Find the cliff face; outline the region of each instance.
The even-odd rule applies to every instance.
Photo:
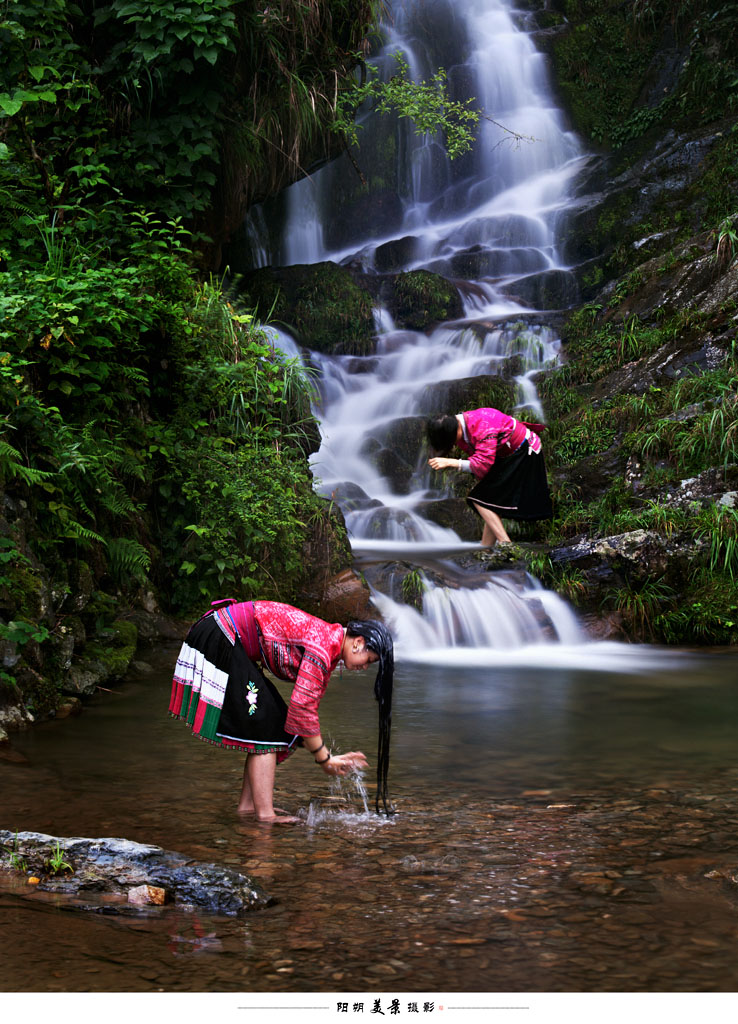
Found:
[[[228,109],[219,138],[219,165],[213,199],[201,218],[201,227],[210,240],[204,250],[208,264],[215,271],[221,267],[222,247],[240,231],[248,206],[271,197],[338,153],[342,144],[338,135],[331,130],[337,95],[350,79],[370,47],[370,38],[381,5],[374,0],[284,0],[279,4],[242,3],[235,6],[236,28],[234,51],[218,70]]]
[[[738,368],[735,343],[738,308],[738,98],[735,55],[730,43],[738,26],[738,13],[731,5],[697,0],[693,3],[610,3],[605,0],[568,0],[562,3],[530,4],[540,43],[549,54],[563,102],[592,150],[565,241],[566,255],[576,269],[581,297],[562,328],[566,366],[540,383],[551,424],[548,447],[557,509],[547,555],[536,563],[540,576],[588,611],[607,616],[612,628],[626,636],[672,642],[738,643],[736,539],[738,535]]]

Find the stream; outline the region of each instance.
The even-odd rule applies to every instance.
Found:
[[[252,875],[277,901],[238,920],[175,907],[131,909],[127,915],[78,910],[70,899],[30,890],[23,876],[6,877],[0,889],[3,953],[0,989],[11,992],[422,992],[687,992],[732,992],[738,987],[735,945],[738,935],[738,763],[735,756],[738,652],[631,651],[629,668],[596,671],[584,664],[533,670],[511,665],[483,669],[398,665],[389,789],[398,812],[391,820],[366,811],[355,779],[332,784],[300,751],[278,771],[276,800],[305,819],[298,827],[266,828],[235,814],[243,759],[191,739],[183,725],[165,714],[175,647],[146,654],[148,663],[113,693],[99,693],[80,717],[48,722],[13,738],[13,761],[0,761],[4,825],[63,836],[119,836],[225,864]],[[376,752],[376,712],[368,675],[346,673],[333,679],[321,706],[322,723],[335,748]]]
[[[3,953],[0,989],[10,993],[368,993],[388,999],[399,993],[729,993],[738,989],[738,761],[736,755],[738,652],[683,650],[589,641],[568,605],[526,573],[483,572],[468,560],[479,546],[423,516],[425,503],[449,496],[444,480],[431,479],[420,440],[410,466],[392,467],[384,457],[399,421],[418,424],[437,407],[444,384],[477,376],[513,373],[519,406],[541,414],[535,376],[560,359],[555,313],[575,300],[575,279],[556,247],[586,154],[551,98],[546,68],[519,15],[501,0],[429,0],[397,4],[379,63],[390,74],[394,52],[402,50],[416,77],[446,66],[450,85],[530,140],[516,144],[497,124],[483,120],[475,152],[453,167],[436,139],[418,139],[397,125],[397,166],[391,174],[394,202],[378,202],[372,224],[344,212],[337,198],[346,166],[339,160],[252,213],[247,227],[257,265],[343,260],[365,268],[430,269],[454,280],[464,300],[464,317],[425,333],[398,329],[386,309],[376,308],[377,352],[373,357],[311,356],[321,375],[316,409],[323,441],[312,462],[318,490],[340,502],[358,566],[368,575],[375,605],[394,631],[397,660],[389,784],[397,814],[389,819],[372,814],[372,774],[331,784],[300,751],[277,772],[276,802],[303,818],[294,828],[262,827],[235,814],[243,759],[197,742],[166,713],[176,646],[141,652],[135,670],[112,692],[98,692],[79,717],[47,722],[16,736],[0,765],[2,826],[63,836],[113,836],[153,844],[250,873],[275,899],[274,905],[240,919],[218,918],[175,906],[106,914],[30,888],[22,875],[4,876],[0,889]],[[337,672],[320,707],[323,731],[336,751],[364,750],[372,763],[376,749],[376,711],[369,675]],[[394,565],[413,566],[425,581],[421,608],[400,601]],[[285,332],[274,337],[289,354],[302,355]]]

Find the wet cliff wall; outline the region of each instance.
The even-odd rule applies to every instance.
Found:
[[[738,615],[736,543],[738,536],[738,368],[735,345],[738,290],[738,67],[733,44],[738,26],[735,6],[713,1],[608,3],[603,0],[568,0],[530,6],[540,45],[548,52],[562,101],[593,154],[580,180],[565,249],[578,278],[582,302],[568,312],[562,329],[565,365],[540,383],[551,428],[547,448],[556,501],[556,516],[542,553],[529,555],[541,577],[589,612],[608,619],[613,630],[624,637],[686,643],[738,643]]]

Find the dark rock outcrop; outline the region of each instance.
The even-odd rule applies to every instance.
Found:
[[[96,893],[114,897],[126,897],[131,890],[146,886],[164,890],[167,902],[198,907],[211,913],[235,916],[267,906],[272,900],[256,882],[232,869],[213,863],[203,863],[153,845],[142,844],[119,838],[60,838],[40,833],[0,831],[0,865],[5,869],[33,871],[39,878],[37,888],[73,897]],[[55,857],[60,862],[55,873],[52,866]]]

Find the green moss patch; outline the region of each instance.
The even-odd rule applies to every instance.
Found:
[[[298,335],[299,340],[309,348],[326,353],[365,355],[373,351],[375,330],[372,298],[369,292],[358,285],[348,270],[329,261],[312,265],[300,265],[284,268],[264,268],[248,276],[242,284],[244,301],[255,308],[260,319],[280,322]]]

